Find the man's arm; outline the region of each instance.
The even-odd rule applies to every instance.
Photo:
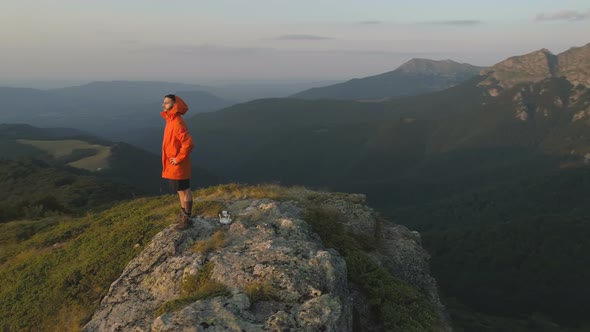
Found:
[[[178,154],[175,158],[176,163],[181,163],[190,153],[194,147],[194,144],[191,136],[185,124],[180,124],[175,132],[175,136],[181,143],[180,150]]]

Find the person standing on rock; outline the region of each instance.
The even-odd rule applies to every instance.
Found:
[[[194,147],[193,141],[186,124],[182,117],[188,111],[188,107],[184,101],[179,97],[171,94],[165,96],[162,106],[163,110],[160,114],[166,121],[163,137],[162,150],[162,178],[168,179],[172,188],[178,192],[181,208],[177,225],[177,229],[185,229],[191,226],[192,202],[192,193],[190,188],[191,166],[189,155]]]

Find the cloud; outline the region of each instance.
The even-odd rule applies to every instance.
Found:
[[[191,45],[190,44],[184,45],[178,44],[176,45],[154,45],[137,48],[133,53],[145,53],[159,55],[185,57],[208,57],[218,59],[218,58],[233,57],[263,56],[280,54],[284,55],[288,54],[293,55],[308,55],[357,56],[363,55],[376,56],[390,56],[417,57],[442,56],[447,52],[438,52],[434,51],[424,52],[412,52],[385,50],[374,49],[370,50],[364,49],[360,50],[350,49],[287,49],[264,47],[235,47],[211,44]]]
[[[364,25],[375,25],[380,24],[383,22],[376,20],[365,20],[367,21],[362,21],[358,22],[359,24]]]
[[[447,52],[438,52],[434,51],[430,52],[416,52],[402,51],[380,50],[363,50],[341,49],[332,49],[312,50],[308,50],[303,49],[299,50],[278,50],[276,51],[287,52],[293,54],[305,54],[328,55],[341,56],[348,55],[357,56],[361,55],[382,56],[402,56],[411,58],[414,57],[429,57],[443,55],[447,54]]]
[[[119,44],[130,45],[136,45],[140,44],[139,40],[123,40],[119,42],[121,43]]]
[[[482,24],[483,22],[479,20],[445,20],[441,21],[434,21],[424,22],[427,24],[443,25],[454,26],[472,26]]]
[[[236,56],[253,55],[275,51],[271,48],[251,47],[233,47],[210,44],[201,44],[199,45],[155,45],[141,48],[136,50],[136,52],[143,53],[156,53],[182,55],[205,56]]]
[[[582,12],[567,10],[557,11],[559,12],[547,13],[541,13],[536,16],[535,21],[578,21],[588,19],[590,18],[590,10],[586,12]]]
[[[335,39],[331,37],[330,37],[302,34],[288,34],[286,35],[282,35],[275,38],[277,40],[324,40]]]

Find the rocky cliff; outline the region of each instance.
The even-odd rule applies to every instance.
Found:
[[[507,89],[521,83],[537,83],[550,78],[565,78],[574,86],[580,85],[590,87],[590,43],[582,47],[574,47],[556,56],[546,49],[542,49],[525,55],[511,57],[491,67],[481,71],[481,75],[486,76],[480,85],[487,86],[492,86],[496,85],[502,89]]]
[[[579,84],[590,88],[590,43],[582,47],[574,47],[565,52],[561,53],[558,57],[558,61],[559,75],[564,77],[571,82],[574,86]]]
[[[439,299],[435,281],[429,274],[428,255],[420,244],[420,235],[402,226],[385,221],[366,205],[364,195],[319,193],[305,190],[294,195],[276,198],[200,198],[195,205],[221,207],[234,213],[234,223],[222,227],[212,213],[202,213],[188,230],[178,231],[171,226],[157,234],[143,251],[129,263],[120,276],[112,285],[91,319],[84,327],[84,331],[367,331],[398,329],[406,331],[441,331],[450,330],[444,309]]]

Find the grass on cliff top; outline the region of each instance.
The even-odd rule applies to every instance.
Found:
[[[122,203],[102,212],[79,218],[59,216],[33,221],[15,221],[0,225],[0,279],[2,283],[0,294],[0,329],[12,331],[78,331],[83,323],[88,320],[97,306],[98,302],[131,259],[138,254],[154,235],[173,222],[178,203],[178,198],[170,195],[153,198],[144,198]],[[23,231],[28,236],[22,237]]]
[[[258,199],[267,198],[280,201],[294,200],[305,205],[321,203],[330,198],[335,196],[356,204],[366,202],[358,195],[351,195],[346,193],[314,191],[302,186],[283,186],[275,184],[264,184],[252,185],[233,183],[213,186],[197,190],[192,195],[203,203],[210,201],[227,200],[254,199]],[[221,204],[214,207],[222,206]]]
[[[231,293],[225,285],[211,279],[212,272],[214,267],[212,262],[208,262],[199,269],[195,275],[190,275],[183,281],[181,297],[163,304],[155,311],[155,316],[159,316],[163,314],[172,312],[181,309],[190,304],[199,300],[207,299],[220,296],[229,296]]]
[[[205,254],[205,255],[212,251],[217,250],[221,248],[225,245],[226,241],[224,232],[218,230],[208,239],[203,240],[199,240],[194,243],[192,247],[192,251]]]
[[[254,304],[255,303],[260,301],[264,301],[279,300],[278,292],[280,294],[280,290],[276,289],[270,282],[266,281],[256,281],[246,285],[244,289],[244,293],[249,297],[250,303]]]

